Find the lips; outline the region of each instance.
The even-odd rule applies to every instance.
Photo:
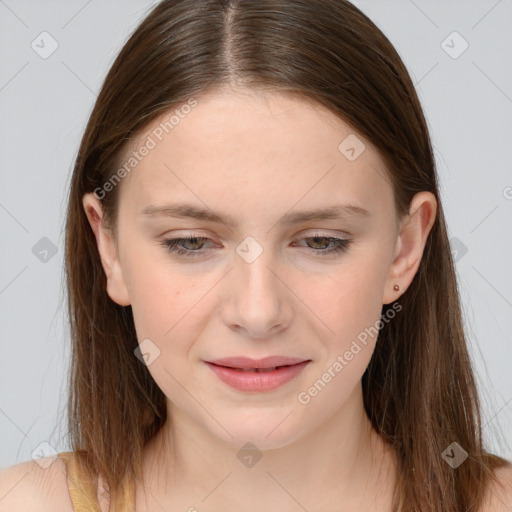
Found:
[[[295,379],[300,375],[302,371],[311,361],[305,359],[280,356],[271,356],[259,360],[242,357],[226,358],[209,361],[205,361],[206,364],[220,380],[231,387],[244,392],[262,392],[271,391]]]

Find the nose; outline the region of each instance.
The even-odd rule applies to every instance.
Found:
[[[271,250],[264,250],[253,260],[236,255],[233,270],[229,272],[227,291],[229,298],[223,311],[225,324],[231,328],[248,337],[260,339],[274,337],[282,330],[289,326],[293,317],[294,308],[293,304],[294,296],[286,284],[286,277],[283,270],[272,257]]]

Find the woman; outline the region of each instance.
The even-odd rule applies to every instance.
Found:
[[[483,448],[478,395],[465,340],[456,280],[427,126],[410,77],[391,43],[365,15],[345,0],[252,1],[161,1],[136,30],[112,66],[99,95],[80,147],[71,184],[66,230],[66,266],[73,351],[70,380],[69,429],[72,451],[61,453],[26,500],[42,509],[77,510],[272,510],[483,511],[508,510],[512,505],[512,465]],[[12,472],[4,477],[3,490],[16,483]],[[18,509],[21,503],[7,503],[6,511]]]

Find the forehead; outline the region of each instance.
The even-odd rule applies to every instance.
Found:
[[[149,205],[168,203],[173,200],[189,199],[198,204],[218,205],[225,212],[230,205],[243,207],[247,211],[260,211],[263,204],[271,210],[287,210],[300,200],[302,207],[318,206],[318,201],[335,201],[378,203],[377,193],[383,203],[391,201],[391,189],[383,163],[374,147],[332,112],[308,100],[282,92],[243,92],[224,89],[212,91],[176,106],[150,123],[131,143],[126,152],[124,161],[135,151],[139,153],[136,164],[123,181],[120,203],[140,212]],[[140,155],[144,146],[151,148]]]

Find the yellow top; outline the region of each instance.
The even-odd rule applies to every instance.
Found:
[[[84,475],[79,466],[74,452],[60,452],[58,455],[64,462],[67,469],[67,473],[69,492],[73,507],[74,512],[135,512],[135,489],[132,480],[126,480],[121,490],[118,502],[111,504],[109,489],[108,485],[101,476],[92,481]]]

